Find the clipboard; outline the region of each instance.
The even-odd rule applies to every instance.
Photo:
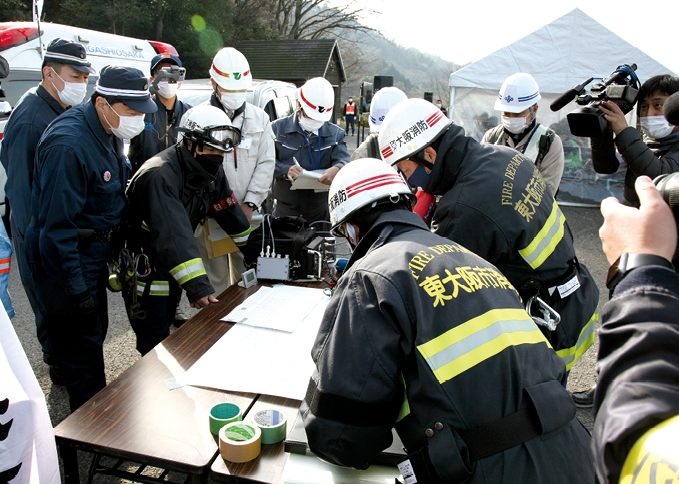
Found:
[[[295,179],[291,186],[291,190],[306,189],[312,189],[318,191],[329,191],[330,186],[322,183],[318,181],[320,177],[325,171],[325,169],[320,169],[311,171],[305,170]]]
[[[215,219],[208,217],[203,226],[203,231],[208,258],[211,259],[239,251],[239,249],[228,234],[221,228]]]

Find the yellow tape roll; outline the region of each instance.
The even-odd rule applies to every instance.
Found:
[[[221,457],[229,462],[240,463],[247,462],[257,457],[261,451],[261,430],[256,425],[240,422],[230,423],[221,428],[219,432],[219,448]]]

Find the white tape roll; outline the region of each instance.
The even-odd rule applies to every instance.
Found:
[[[219,448],[221,457],[229,462],[240,463],[247,462],[257,457],[261,451],[261,430],[253,424],[240,422],[234,422],[226,425],[219,430]]]

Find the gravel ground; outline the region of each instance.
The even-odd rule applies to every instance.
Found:
[[[48,368],[42,361],[42,354],[35,334],[34,319],[20,280],[16,262],[12,260],[9,289],[17,315],[12,322],[46,398],[52,423],[55,427],[70,414],[67,395],[65,387],[52,385],[48,372]],[[600,291],[600,307],[608,300],[608,293],[604,283],[608,267],[598,236],[598,230],[603,221],[598,209],[584,208],[562,207],[574,234],[577,254],[580,261],[586,265],[596,280]],[[107,381],[111,382],[141,357],[135,348],[135,339],[128,320],[120,293],[109,293],[109,306],[110,324],[104,348]],[[570,391],[586,390],[595,382],[595,369],[597,340],[596,344],[575,364],[570,374],[568,385]],[[85,481],[91,458],[88,454],[81,452],[79,459],[81,471],[81,481]],[[590,410],[578,410],[578,416],[585,426],[591,430],[593,422]],[[130,482],[108,476],[97,475],[96,483],[113,483]],[[193,315],[196,311],[189,307],[187,299],[183,297],[182,308],[187,316]],[[351,153],[356,148],[356,138],[349,136],[348,144]]]

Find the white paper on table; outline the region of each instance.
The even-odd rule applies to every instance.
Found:
[[[325,295],[292,333],[239,324],[234,326],[178,380],[182,384],[231,391],[258,393],[300,400],[304,398],[314,366],[310,353],[329,298]]]
[[[329,191],[330,186],[322,183],[318,180],[325,170],[326,169],[320,169],[311,171],[305,170],[295,179],[291,187],[291,190],[304,189],[312,189],[322,191]]]
[[[282,331],[292,332],[296,327],[313,309],[319,301],[325,297],[322,289],[282,285],[278,285],[272,288],[262,287],[227,315],[222,320]]]

